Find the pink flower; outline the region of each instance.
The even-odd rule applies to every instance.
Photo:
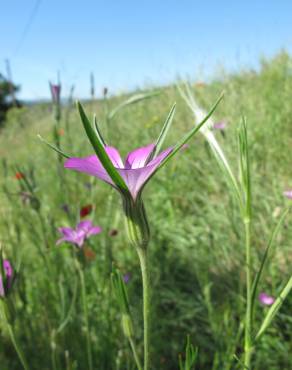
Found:
[[[123,279],[126,284],[128,284],[131,278],[131,274],[129,273],[127,273],[123,275]]]
[[[289,189],[285,191],[284,190],[283,194],[286,198],[291,199],[292,199],[292,189]]]
[[[226,129],[226,122],[222,121],[220,122],[218,122],[214,124],[213,128],[216,130],[222,131]]]
[[[106,145],[105,150],[111,161],[125,182],[133,199],[136,199],[146,184],[154,174],[156,170],[164,159],[171,153],[172,148],[167,149],[161,153],[154,159],[149,161],[149,158],[155,147],[154,143],[147,146],[141,147],[128,153],[124,162],[122,159],[117,149]],[[112,180],[96,155],[92,155],[84,158],[70,158],[66,160],[64,167],[70,169],[88,174],[96,177],[108,183],[116,189],[116,186]]]
[[[7,296],[10,291],[11,290],[14,278],[14,275],[12,266],[9,260],[5,260],[4,258],[3,263],[3,270],[4,274],[2,277],[0,268],[0,298],[5,298],[3,297]]]
[[[80,248],[82,247],[86,239],[88,239],[90,236],[98,234],[102,231],[101,227],[97,226],[93,226],[91,221],[89,220],[84,220],[79,223],[75,229],[68,227],[62,227],[58,229],[61,234],[63,234],[62,238],[61,238],[55,243],[58,245],[64,242],[67,242],[72,244]]]
[[[275,298],[263,292],[259,294],[259,301],[264,305],[268,305],[268,306],[272,305],[275,301]]]
[[[59,104],[60,102],[61,86],[61,84],[53,84],[50,82],[49,84],[53,102]]]

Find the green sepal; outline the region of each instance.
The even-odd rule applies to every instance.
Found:
[[[211,116],[212,115],[223,98],[224,94],[222,93],[213,106],[209,112],[201,122],[197,125],[178,142],[174,147],[172,151],[161,163],[157,169],[157,170],[161,168],[179,151],[182,147],[185,144],[198,132],[205,123]]]
[[[172,123],[175,112],[176,107],[176,103],[174,103],[168,115],[164,124],[157,140],[155,144],[154,150],[151,152],[149,157],[146,162],[148,163],[149,162],[153,159],[157,158],[156,157],[159,153],[164,141]]]
[[[89,140],[97,155],[100,161],[108,174],[118,189],[123,192],[129,192],[128,188],[125,182],[119,173],[114,166],[112,162],[108,156],[105,150],[104,145],[99,136],[97,135],[88,119],[80,102],[77,101],[77,107],[85,130]]]
[[[63,151],[52,144],[48,142],[39,134],[36,136],[49,147],[62,156],[68,159],[69,157],[70,159],[70,156],[64,152]]]
[[[121,310],[124,315],[130,315],[130,309],[128,296],[126,286],[124,281],[121,275],[120,271],[113,266],[111,275],[111,279],[113,290]]]

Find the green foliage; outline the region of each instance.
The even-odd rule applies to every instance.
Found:
[[[185,352],[185,359],[183,360],[181,355],[179,355],[179,369],[182,370],[193,370],[197,359],[198,353],[198,349],[193,346],[190,341],[190,337],[188,336],[187,338],[187,342]]]
[[[20,106],[19,102],[13,102],[12,99],[11,94],[12,94],[16,93],[19,89],[19,87],[15,85],[8,81],[0,74],[0,126],[3,121],[4,121],[7,111],[14,106]]]
[[[111,292],[110,273],[113,261],[122,274],[129,273],[131,278],[127,286],[138,356],[142,359],[141,304],[141,280],[135,251],[127,245],[118,194],[105,185],[88,176],[60,170],[55,153],[39,142],[37,133],[52,143],[52,118],[47,106],[33,106],[25,112],[25,125],[8,125],[2,130],[0,138],[0,187],[0,243],[5,246],[5,256],[21,265],[12,294],[15,312],[14,331],[31,369],[87,370],[86,338],[90,337],[94,369],[111,370],[135,369],[131,348],[121,326],[121,308]],[[237,198],[231,196],[213,151],[202,136],[196,135],[185,150],[181,150],[157,175],[145,190],[145,202],[152,234],[149,253],[153,289],[152,326],[153,369],[178,370],[177,360],[188,333],[199,351],[195,364],[196,369],[229,370],[242,369],[242,365],[233,357],[236,353],[241,360],[243,331],[242,319],[245,308],[245,293],[244,232],[238,210]],[[259,71],[246,70],[233,75],[222,73],[218,79],[203,87],[189,86],[197,95],[198,104],[207,110],[224,89],[225,95],[213,116],[214,121],[227,120],[227,128],[224,133],[211,131],[223,149],[234,177],[239,178],[236,170],[238,149],[237,130],[243,115],[247,118],[251,177],[253,194],[252,267],[254,274],[261,266],[273,225],[282,225],[272,237],[277,248],[269,247],[268,257],[262,270],[257,292],[264,291],[278,298],[276,305],[269,308],[260,305],[255,292],[254,338],[263,324],[265,332],[258,344],[252,368],[275,370],[290,368],[292,346],[291,293],[280,307],[279,301],[287,291],[285,284],[289,282],[291,267],[291,214],[282,220],[281,216],[289,201],[282,196],[283,190],[292,186],[291,175],[292,59],[283,52],[271,61],[264,60]],[[127,99],[123,96],[96,103],[92,109],[97,115],[100,129],[104,134],[104,141],[119,148],[124,154],[136,147],[155,142],[170,105],[176,100],[176,112],[163,146],[174,145],[179,138],[194,127],[193,116],[173,85],[169,86],[156,96],[120,110],[107,125],[106,114]],[[93,213],[87,217],[103,227],[103,233],[90,239],[81,253],[88,312],[88,328],[83,312],[79,280],[74,263],[75,254],[70,246],[54,246],[58,236],[57,227],[74,226],[79,220],[80,207],[87,204],[94,204]],[[61,150],[70,155],[83,156],[94,153],[88,143],[77,110],[71,106],[69,125],[59,122],[65,130],[61,140]],[[20,365],[12,346],[6,325],[0,321],[0,369],[19,370]],[[40,204],[37,208],[28,199],[26,185],[15,178],[16,166],[23,172]],[[189,359],[195,353],[189,348]],[[277,315],[270,321],[277,309]]]

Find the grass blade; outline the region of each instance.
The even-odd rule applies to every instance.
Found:
[[[130,105],[143,101],[143,100],[151,98],[161,93],[158,91],[155,92],[145,93],[140,93],[132,96],[123,102],[111,111],[108,115],[108,120],[112,120],[117,113],[122,109]]]
[[[263,270],[267,261],[269,253],[274,243],[274,241],[290,209],[289,208],[285,210],[281,216],[279,221],[274,229],[269,241],[263,257],[261,263],[260,267],[256,274],[253,284],[252,289],[252,310],[253,310],[255,302],[257,292],[257,288],[262,275]]]
[[[240,166],[241,182],[243,190],[245,197],[245,212],[244,216],[246,220],[250,220],[251,218],[251,188],[250,165],[247,134],[247,128],[246,121],[245,117],[243,117],[241,126],[239,132],[239,148],[240,158],[239,156]]]
[[[266,316],[255,338],[255,341],[258,341],[267,329],[271,323],[273,319],[279,310],[288,294],[292,288],[292,276],[291,276],[274,303],[270,308],[268,311]]]
[[[97,136],[86,115],[80,102],[77,102],[77,107],[85,130],[89,140],[91,143],[100,161],[110,177],[113,181],[116,186],[122,191],[128,192],[128,188],[123,179],[114,166],[111,161],[106,152],[103,144],[99,137]]]
[[[77,278],[76,277],[75,281],[73,293],[72,299],[66,316],[64,319],[60,324],[57,330],[56,331],[57,334],[61,333],[65,327],[66,327],[70,320],[72,315],[73,309],[75,305],[78,289],[77,290],[78,286]]]

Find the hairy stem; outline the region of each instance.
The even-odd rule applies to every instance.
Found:
[[[245,330],[245,336],[244,345],[245,355],[244,362],[245,368],[251,370],[252,344],[252,292],[251,288],[252,284],[251,267],[251,254],[250,231],[250,220],[248,219],[244,221],[245,227],[245,236],[246,258],[246,307]]]
[[[150,340],[150,328],[149,324],[150,314],[150,287],[148,267],[147,258],[147,254],[146,249],[137,248],[138,255],[139,257],[142,277],[143,289],[143,310],[144,332],[144,370],[149,370],[150,362],[150,352],[149,348]]]

